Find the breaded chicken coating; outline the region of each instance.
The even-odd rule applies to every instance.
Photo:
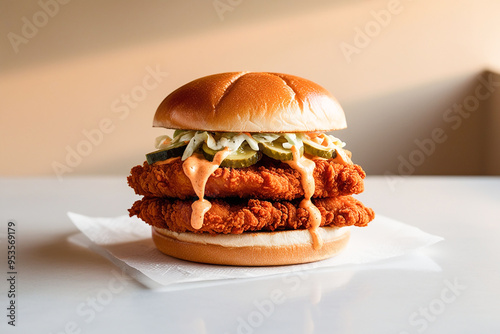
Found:
[[[232,197],[266,199],[271,200],[293,200],[304,196],[304,192],[301,184],[299,172],[284,163],[271,161],[271,159],[263,159],[259,164],[244,168],[219,168],[209,177],[205,190],[205,198],[213,198]],[[150,165],[145,163],[141,166],[136,166],[131,170],[131,174],[128,178],[128,183],[138,195],[149,197],[167,197],[184,199],[196,196],[190,181],[184,173],[180,159],[167,164]],[[363,181],[365,174],[360,166],[353,164],[345,165],[336,163],[331,160],[315,159],[316,166],[314,171],[315,187],[314,198],[334,197],[361,193],[364,189]]]
[[[205,215],[202,228],[198,230],[193,228],[190,223],[192,200],[181,200],[165,198],[144,198],[135,202],[129,211],[131,216],[135,215],[149,224],[156,227],[168,229],[177,232],[186,232],[220,234],[238,234],[248,231],[267,231],[301,229],[310,229],[309,214],[307,210],[299,207],[300,200],[291,201],[270,201],[254,199],[246,199],[234,198],[222,200],[217,199],[211,200],[212,207]],[[314,199],[313,203],[319,208],[322,218],[321,226],[366,226],[374,217],[373,210],[364,206],[361,202],[351,196],[340,196],[342,197]]]

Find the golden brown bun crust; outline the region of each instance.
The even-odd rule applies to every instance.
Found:
[[[326,131],[341,129],[346,127],[345,115],[337,100],[325,89],[314,82],[298,77],[286,74],[262,72],[230,72],[206,76],[190,82],[179,88],[166,97],[157,109],[152,126],[174,129],[199,130],[234,132],[303,132]]]
[[[166,254],[177,258],[194,262],[224,265],[243,266],[262,266],[285,265],[305,263],[313,262],[329,258],[335,255],[345,248],[350,238],[350,231],[347,230],[334,238],[325,241],[320,249],[313,249],[312,243],[306,242],[275,246],[271,245],[247,246],[237,247],[239,246],[228,247],[215,244],[205,244],[203,239],[211,236],[189,233],[189,238],[192,239],[200,238],[200,243],[180,240],[175,237],[161,233],[160,229],[152,228],[152,238],[157,248],[162,252]],[[285,233],[286,232],[259,232],[259,236],[263,233],[267,233],[270,237],[277,233]],[[305,235],[309,234],[309,230],[293,231],[294,233],[299,232]],[[253,238],[251,233],[248,238]]]

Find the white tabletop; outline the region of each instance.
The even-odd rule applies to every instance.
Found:
[[[238,280],[217,285],[171,292],[157,292],[146,288],[130,277],[122,274],[114,265],[97,254],[68,242],[67,238],[78,231],[66,215],[67,210],[92,216],[122,216],[137,197],[121,177],[68,178],[60,182],[54,179],[0,179],[0,269],[2,273],[0,287],[0,333],[144,333],[148,331],[170,333],[498,333],[500,329],[500,241],[500,177],[407,177],[401,178],[367,177],[364,193],[359,198],[378,213],[418,227],[427,232],[444,237],[444,241],[425,249],[424,253],[441,267],[443,271],[427,271],[391,268],[391,260],[379,267],[348,266],[339,271],[308,271],[301,274],[275,276],[251,280]],[[15,299],[9,297],[7,238],[9,220],[15,223],[16,250]],[[15,300],[15,327],[8,325],[9,302]]]

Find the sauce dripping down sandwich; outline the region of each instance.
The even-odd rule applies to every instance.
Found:
[[[194,154],[188,158],[186,160],[183,165],[183,171],[190,180],[194,190],[199,199],[192,203],[192,212],[190,220],[191,226],[195,229],[200,229],[202,226],[205,213],[211,208],[211,204],[208,200],[204,199],[205,187],[209,177],[214,171],[218,169],[221,163],[230,152],[227,148],[216,154],[213,161],[206,160],[202,155]]]
[[[350,153],[342,148],[346,144],[326,132],[344,128],[346,124],[343,110],[335,99],[322,87],[306,79],[284,74],[261,72],[232,72],[218,74],[197,79],[179,88],[166,97],[155,114],[153,126],[175,129],[173,137],[163,136],[156,139],[157,150],[146,155],[146,164],[133,168],[128,179],[130,187],[145,198],[136,202],[129,211],[153,226],[153,239],[158,249],[168,255],[191,261],[220,264],[253,266],[293,264],[316,261],[333,256],[345,247],[349,239],[349,225],[364,226],[374,218],[373,210],[365,207],[350,195],[363,191],[364,171],[352,163]],[[349,210],[357,210],[355,214],[349,214]]]
[[[318,228],[320,227],[322,217],[318,208],[312,203],[311,199],[315,190],[315,181],[313,176],[315,165],[314,161],[300,155],[296,146],[292,146],[291,150],[294,158],[290,161],[286,161],[289,165],[300,173],[301,177],[301,183],[304,190],[304,199],[301,201],[299,207],[307,210],[309,214],[310,227],[309,230],[311,234],[314,249],[318,249],[322,247],[323,242],[318,232]]]

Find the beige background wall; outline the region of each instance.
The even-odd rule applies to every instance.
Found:
[[[0,176],[58,176],[62,178],[85,174],[126,174],[131,166],[143,162],[144,154],[153,149],[153,139],[166,131],[150,127],[154,111],[165,95],[180,85],[200,76],[224,71],[247,70],[284,72],[306,77],[321,84],[338,97],[346,112],[349,128],[338,133],[354,153],[355,160],[370,174],[458,174],[499,173],[498,168],[485,168],[485,162],[495,160],[497,150],[498,96],[494,82],[500,82],[499,78],[482,71],[500,69],[500,2],[491,0],[345,1],[254,1],[236,0],[202,1],[70,1],[43,0],[5,1],[1,2],[0,59]],[[453,106],[468,103],[470,111],[452,110]],[[483,99],[476,98],[476,90],[483,96],[492,93]]]

